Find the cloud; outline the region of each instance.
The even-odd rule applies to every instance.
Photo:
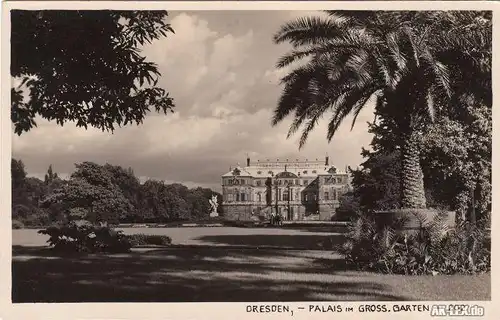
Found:
[[[188,12],[172,14],[170,22],[176,33],[145,47],[143,52],[150,61],[156,62],[162,75],[158,84],[169,91],[176,104],[175,113],[166,115],[153,113],[147,116],[142,125],[120,128],[112,134],[91,128],[87,130],[68,124],[63,127],[40,119],[38,127],[19,137],[13,136],[13,156],[23,160],[30,174],[43,176],[50,163],[59,174],[68,174],[74,170],[74,162],[91,161],[132,167],[138,176],[185,183],[190,186],[208,186],[218,189],[221,176],[239,161],[242,165],[248,153],[254,159],[280,158],[285,159],[324,157],[327,152],[332,162],[341,167],[347,164],[355,166],[360,163],[361,146],[367,146],[370,140],[365,122],[373,120],[373,104],[358,116],[358,125],[350,132],[350,123],[343,124],[330,145],[326,140],[327,121],[321,122],[311,134],[305,149],[298,151],[298,135],[286,140],[290,118],[275,127],[271,127],[271,116],[280,94],[279,79],[290,69],[276,70],[274,64],[287,48],[275,45],[271,42],[272,35],[282,23],[298,16],[299,12],[251,13],[220,13]]]

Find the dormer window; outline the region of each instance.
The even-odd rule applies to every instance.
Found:
[[[258,175],[262,174],[262,171],[257,171],[257,174],[260,174]]]
[[[304,169],[303,174],[307,174],[308,172],[309,171],[305,170]]]

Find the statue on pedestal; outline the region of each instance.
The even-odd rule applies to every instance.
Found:
[[[211,206],[210,218],[211,217],[217,217],[218,215],[217,209],[218,207],[218,200],[217,195],[213,195],[209,202]]]

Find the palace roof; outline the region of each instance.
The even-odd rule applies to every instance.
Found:
[[[328,165],[323,161],[278,161],[257,161],[257,163],[252,163],[248,166],[240,166],[239,164],[221,177],[232,177],[236,174],[237,176],[246,177],[262,178],[275,177],[277,176],[283,178],[314,178],[320,175],[343,174],[347,172],[338,170],[334,165]]]

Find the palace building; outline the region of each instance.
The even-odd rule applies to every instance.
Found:
[[[251,220],[257,217],[264,218],[269,218],[271,214],[278,213],[286,220],[330,220],[335,213],[335,209],[339,206],[339,196],[349,190],[348,175],[346,171],[341,172],[334,166],[329,164],[328,155],[324,161],[305,161],[293,160],[259,161],[252,163],[249,157],[245,166],[237,166],[222,176],[223,206],[224,217],[231,220]]]

